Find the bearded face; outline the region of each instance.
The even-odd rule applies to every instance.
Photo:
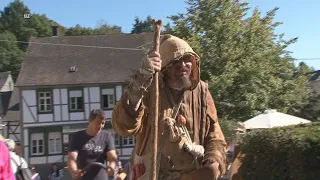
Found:
[[[186,90],[191,87],[191,82],[190,77],[192,69],[193,64],[194,66],[194,61],[195,61],[192,55],[187,55],[185,56],[184,56],[180,59],[175,61],[167,67],[166,77],[166,81],[169,87],[178,91]]]

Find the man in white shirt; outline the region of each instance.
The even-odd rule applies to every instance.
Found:
[[[16,145],[14,141],[15,140],[9,139],[5,139],[4,141],[8,148],[10,152],[11,161],[11,165],[12,167],[13,173],[16,173],[18,169],[19,166],[21,166],[21,168],[28,168],[28,165],[26,161],[23,157],[21,157],[14,152],[15,146]]]

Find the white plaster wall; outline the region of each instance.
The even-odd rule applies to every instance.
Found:
[[[83,120],[84,118],[84,112],[74,112],[70,113],[70,120]]]
[[[116,86],[116,101],[119,101],[122,94],[122,86]]]
[[[24,151],[23,155],[26,161],[29,162],[30,165],[29,154],[29,146],[25,147],[24,146]]]
[[[89,101],[89,95],[88,88],[84,88],[83,90],[84,98],[84,103],[88,103]]]
[[[68,94],[67,89],[61,89],[61,98],[62,104],[68,104]]]
[[[62,162],[63,158],[63,156],[61,155],[56,155],[54,156],[48,156],[48,163]]]
[[[100,102],[100,88],[98,87],[91,87],[89,88],[90,96],[90,102]]]
[[[61,106],[59,105],[55,105],[54,108],[54,115],[55,121],[61,121]]]
[[[11,129],[10,133],[11,131],[13,133],[15,130],[15,133],[21,133],[21,126],[16,127],[18,126],[13,126],[9,128]],[[17,129],[16,130],[16,128],[17,128]]]
[[[28,129],[24,129],[23,132],[24,130],[24,146],[28,146],[29,144],[29,138]]]
[[[62,118],[63,121],[68,121],[69,119],[68,105],[62,105],[62,116],[63,120]]]
[[[28,129],[24,129],[23,132],[23,143],[25,147],[24,150],[24,155],[23,153],[25,160],[26,158],[27,163],[28,162],[29,154],[29,138]]]
[[[101,104],[99,103],[91,103],[91,107],[90,111],[95,108],[98,109],[102,108],[101,107]],[[90,112],[89,111],[89,113],[90,113]]]
[[[15,141],[20,141],[21,137],[21,135],[19,134],[9,134],[9,137],[7,138],[11,139]]]
[[[43,156],[39,157],[30,157],[29,164],[35,165],[36,164],[46,164],[47,162],[46,163],[47,157],[46,156]]]
[[[114,94],[114,88],[105,88],[107,89],[102,89],[102,93],[103,95],[110,94]]]
[[[107,110],[109,111],[104,111],[106,115],[106,118],[111,118],[112,116],[112,110]]]
[[[22,92],[22,96],[26,102],[28,106],[33,106],[37,105],[36,100],[36,91],[34,90],[23,90]]]
[[[26,101],[22,100],[23,117],[23,122],[25,123],[36,122],[37,115],[36,112],[37,114],[36,108],[38,107],[32,107],[28,108],[28,103],[27,105]]]
[[[85,104],[85,117],[88,118],[90,113],[90,108],[89,104]]]
[[[52,122],[53,120],[53,114],[41,114],[37,115],[39,116],[39,122]]]
[[[60,89],[53,89],[53,101],[54,105],[59,104],[61,104],[60,99]]]

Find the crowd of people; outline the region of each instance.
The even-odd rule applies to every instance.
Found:
[[[75,157],[80,159],[80,168],[88,164],[88,162],[100,161],[102,163],[107,163],[110,167],[107,172],[103,171],[100,172],[100,169],[94,168],[82,174],[77,175],[77,174],[71,171],[74,179],[77,179],[81,176],[83,180],[88,179],[98,179],[128,180],[129,172],[129,163],[126,163],[123,167],[118,157],[118,153],[115,149],[114,138],[109,132],[102,130],[105,122],[105,115],[102,109],[94,109],[91,113],[88,127],[89,133],[85,130],[76,133],[72,136],[78,141],[73,140],[69,147],[69,151],[80,153]],[[10,139],[6,139],[0,135],[0,180],[18,180],[17,175],[20,169],[28,169],[30,172],[30,180],[40,180],[40,174],[36,172],[35,166],[29,166],[26,160],[20,154],[22,153],[17,153],[18,149],[14,140]],[[62,180],[64,173],[54,162],[51,167],[50,173],[48,175],[48,180]],[[86,151],[79,151],[84,147],[80,145],[85,145]],[[69,165],[71,159],[69,157]],[[106,154],[102,155],[104,151]],[[96,157],[95,160],[91,158]]]
[[[128,179],[133,180],[149,180],[152,174],[152,157],[154,152],[150,146],[153,142],[152,136],[152,123],[155,119],[150,114],[152,104],[155,100],[155,96],[149,90],[154,78],[154,73],[159,72],[159,93],[155,95],[159,97],[159,132],[158,155],[159,166],[156,170],[158,180],[187,180],[191,179],[216,180],[226,172],[226,142],[218,120],[215,104],[208,88],[208,84],[200,80],[200,58],[193,50],[186,41],[171,35],[164,35],[160,42],[159,52],[153,50],[144,57],[139,68],[128,86],[113,109],[111,123],[115,132],[121,136],[134,136],[137,140],[129,162],[124,167],[117,165],[118,159],[112,134],[103,130],[106,122],[106,117],[102,109],[94,109],[90,112],[88,127],[84,130],[74,133],[69,144],[68,153],[68,168],[74,179],[91,180],[104,180],[111,176],[118,180]],[[107,174],[102,167],[90,168],[85,173],[82,169],[92,162],[104,163],[108,162]]]
[[[151,125],[155,118],[149,115],[150,107],[154,99],[148,90],[153,80],[154,72],[160,72],[159,77],[159,115],[159,135],[159,159],[158,180],[196,179],[209,180],[217,179],[226,171],[226,143],[220,127],[214,102],[206,83],[200,80],[200,58],[185,41],[175,36],[166,35],[161,39],[159,52],[152,51],[142,60],[141,67],[137,70],[133,80],[123,93],[119,101],[114,107],[111,120],[113,129],[121,136],[134,136],[137,140],[129,162],[122,166],[115,147],[115,141],[113,135],[104,129],[106,122],[106,115],[102,109],[92,109],[88,119],[88,125],[86,129],[73,133],[68,145],[68,169],[73,179],[90,180],[104,180],[108,179],[119,180],[150,180],[152,161],[152,153]],[[0,164],[0,180],[12,180],[18,167],[28,168],[28,164],[22,157],[18,157],[13,150],[15,146],[14,140],[3,140],[0,144],[1,159]],[[64,173],[54,163],[49,179],[54,180],[60,180]],[[92,163],[108,164],[107,170],[99,166],[83,170],[87,166]]]
[[[30,173],[30,180],[40,180],[40,174],[35,171],[35,167],[29,167],[29,166],[25,159],[17,153],[17,150],[15,141],[11,139],[5,139],[1,134],[0,136],[0,155],[1,153],[0,160],[0,180],[13,180],[20,179],[16,177],[21,175],[20,174],[21,170],[25,169],[29,171]]]

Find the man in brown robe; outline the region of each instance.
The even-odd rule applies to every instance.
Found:
[[[160,52],[151,52],[143,59],[140,67],[128,88],[126,89],[121,98],[114,108],[112,116],[112,126],[117,133],[122,136],[136,136],[136,141],[135,150],[133,154],[131,163],[132,171],[131,179],[138,180],[149,180],[152,163],[152,135],[151,128],[153,117],[149,116],[151,103],[154,99],[150,95],[152,79],[155,72],[160,70],[159,79],[159,130],[158,147],[159,156],[158,161],[159,165],[158,178],[162,180],[194,179],[209,180],[216,179],[221,175],[225,173],[225,166],[226,156],[225,151],[226,143],[218,121],[215,105],[206,83],[200,80],[200,58],[185,41],[177,37],[170,35],[164,35],[160,43]]]

